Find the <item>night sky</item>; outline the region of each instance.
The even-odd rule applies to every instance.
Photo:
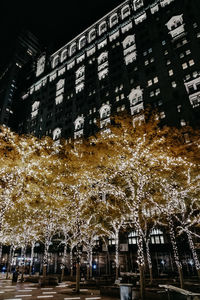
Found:
[[[0,15],[0,70],[3,70],[9,61],[12,54],[17,34],[23,29],[27,29],[37,36],[42,44],[50,48],[52,52],[57,50],[85,29],[118,5],[125,1],[121,0],[67,0],[63,1],[59,0],[48,1],[42,0],[38,1],[30,0],[25,1],[15,0],[6,0],[1,2]]]

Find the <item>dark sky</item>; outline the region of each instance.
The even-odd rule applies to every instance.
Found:
[[[38,1],[30,0],[25,1],[19,0],[4,0],[0,5],[0,69],[1,71],[9,59],[12,52],[17,34],[24,28],[29,30],[38,37],[42,44],[51,47],[52,51],[56,50],[96,21],[118,5],[125,1],[121,0],[53,0],[49,1],[43,0]]]

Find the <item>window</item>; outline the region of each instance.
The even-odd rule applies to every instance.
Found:
[[[158,83],[158,77],[154,77],[153,82],[154,80],[154,84]]]
[[[123,19],[128,16],[130,15],[130,8],[127,4],[127,6],[123,7],[121,12],[122,16],[122,20]]]
[[[106,21],[102,22],[99,26],[99,35],[104,34],[102,33],[106,32],[107,28]]]
[[[187,69],[188,67],[187,63],[183,63],[182,66],[183,69]]]
[[[118,16],[116,12],[115,14],[110,17],[110,27],[111,27],[118,23]]]
[[[179,105],[177,106],[177,110],[180,114],[181,111],[181,107],[183,106]]]
[[[195,64],[193,59],[189,61],[189,66],[193,66]]]
[[[54,68],[58,65],[59,61],[59,56],[58,55],[54,57],[52,63],[52,68]]]
[[[100,109],[100,118],[103,119],[104,119],[110,116],[110,112],[111,108],[110,105],[106,104],[107,105],[103,105]]]
[[[186,126],[186,121],[183,119],[180,120],[180,124],[183,128],[183,126]]]
[[[149,80],[148,82],[148,86],[151,86],[153,84],[152,80]]]
[[[128,234],[128,244],[131,245],[137,245],[138,243],[139,238],[139,234],[138,231],[134,231]]]
[[[161,119],[163,119],[167,116],[165,116],[165,112],[163,111],[161,111],[160,116]]]
[[[87,41],[86,42],[86,38],[84,35],[79,41],[79,49],[81,49],[85,46]]]
[[[156,96],[160,94],[160,89],[158,89],[160,88],[156,89],[155,94]]]
[[[63,62],[67,57],[67,49],[66,49],[62,51],[61,56],[61,62]]]
[[[166,41],[164,39],[162,42],[163,47],[165,44],[166,46]]]
[[[151,239],[151,243],[154,244],[164,244],[164,235],[162,230],[158,229],[153,229],[150,234]]]
[[[187,55],[191,54],[191,50],[186,50],[185,54],[186,52],[186,56]]]
[[[133,0],[133,6],[135,11],[141,7],[143,6],[143,0]]]
[[[58,139],[61,137],[61,129],[60,128],[56,128],[55,130],[54,128],[53,135],[53,140],[57,140]]]
[[[96,30],[94,29],[92,29],[89,34],[89,42],[93,41],[96,37]]]
[[[176,88],[177,86],[176,82],[174,80],[171,84],[173,88]]]
[[[174,74],[172,69],[170,70],[169,70],[168,74],[169,72],[169,76],[173,76],[173,74]]]
[[[75,43],[71,45],[70,48],[70,56],[72,56],[76,51],[76,43]]]
[[[116,244],[116,240],[113,234],[110,238],[109,236],[108,243],[110,246],[112,245],[115,245]]]

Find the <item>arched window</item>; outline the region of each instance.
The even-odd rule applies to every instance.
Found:
[[[143,0],[133,0],[133,6],[135,11],[144,5]]]
[[[61,54],[61,62],[63,62],[67,57],[67,49],[64,49]]]
[[[99,35],[103,34],[105,31],[106,33],[107,27],[106,21],[103,21],[99,26]]]
[[[106,104],[107,105],[103,105],[100,109],[100,118],[103,119],[108,118],[110,115],[111,109],[110,105]]]
[[[118,23],[118,16],[116,12],[115,14],[113,14],[110,18],[110,27],[111,27]]]
[[[80,38],[79,43],[79,50],[83,48],[86,44],[87,41],[85,36],[84,36]]]
[[[75,127],[75,131],[77,131],[83,129],[84,123],[84,117],[80,116],[82,117],[78,117],[74,122]]]
[[[169,31],[176,29],[178,27],[183,24],[183,14],[175,16],[173,16],[166,24],[166,25]]]
[[[96,37],[96,31],[97,30],[93,29],[89,32],[89,43],[95,39]]]
[[[59,55],[57,55],[53,58],[52,63],[52,68],[54,68],[58,65],[59,61]]]
[[[130,9],[129,5],[127,5],[123,7],[121,11],[122,19],[123,19],[128,16],[130,15]]]
[[[98,58],[98,65],[99,65],[106,61],[107,59],[108,61],[108,52],[106,51],[102,53],[101,53],[99,57]]]
[[[61,136],[61,128],[56,128],[55,130],[54,128],[53,135],[53,140],[56,140],[60,138]]]
[[[131,245],[137,245],[138,243],[139,238],[139,234],[138,231],[133,231],[129,233],[128,236],[128,244]]]
[[[122,43],[123,44],[123,48],[125,49],[135,43],[135,35],[130,35],[126,37]]]
[[[138,103],[143,101],[143,90],[139,87],[137,88],[132,90],[128,97],[130,102],[130,105],[134,105]]]
[[[61,79],[57,82],[56,86],[56,90],[62,89],[63,88],[65,83],[65,79]]]
[[[76,51],[76,43],[73,43],[70,47],[70,56],[72,56]]]
[[[76,72],[76,79],[80,78],[80,77],[84,76],[85,72],[85,66],[83,66],[79,68]]]

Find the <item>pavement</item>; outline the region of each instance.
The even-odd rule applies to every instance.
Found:
[[[13,284],[11,280],[0,278],[0,300],[24,300],[28,299],[35,300],[41,299],[64,300],[103,300],[118,299],[113,297],[112,298],[100,296],[99,290],[80,289],[80,294],[74,294],[72,288],[68,288],[71,282],[63,282],[54,287],[50,286],[41,287],[36,283],[23,282],[25,283],[18,282]]]

